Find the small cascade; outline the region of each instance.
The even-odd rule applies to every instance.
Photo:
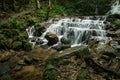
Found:
[[[54,45],[62,44],[61,39],[64,38],[64,39],[69,41],[69,45],[71,45],[71,47],[81,45],[87,45],[90,40],[92,39],[96,39],[100,42],[105,42],[107,39],[106,35],[105,26],[104,22],[106,18],[107,17],[103,16],[101,17],[97,17],[93,18],[87,17],[80,19],[82,18],[67,18],[61,19],[57,21],[54,22],[53,20],[52,23],[47,29],[41,36],[35,36],[33,35],[35,31],[35,30],[34,26],[28,27],[26,30],[28,34],[30,44],[31,42],[33,46],[32,45],[33,49],[35,45],[37,40],[39,39],[43,41],[43,44],[47,44],[48,41],[45,38],[46,33],[50,32],[57,35],[59,39],[59,40],[58,44],[56,44]]]
[[[50,25],[48,29],[47,27],[46,33],[45,31],[41,37],[43,40],[47,32],[50,32],[56,34],[59,38],[59,42],[57,43],[62,43],[60,42],[61,38],[63,38],[70,41],[70,45],[72,46],[83,45],[88,44],[88,43],[91,38],[95,38],[99,40],[100,42],[104,42],[107,38],[106,39],[105,24],[104,25],[105,18],[101,20],[102,19],[98,18],[95,20],[91,19],[88,17],[87,17],[83,19],[77,18],[65,18],[58,21]]]
[[[116,0],[115,2],[111,7],[110,13],[113,14],[120,14],[120,5],[119,0]]]

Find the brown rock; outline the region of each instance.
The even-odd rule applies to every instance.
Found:
[[[49,32],[45,35],[45,37],[48,41],[48,44],[49,46],[57,43],[59,39],[58,38],[56,34]]]

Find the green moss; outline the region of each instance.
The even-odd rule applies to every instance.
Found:
[[[14,41],[16,42],[13,42],[12,47],[14,50],[18,50],[22,48],[22,42],[18,41]]]

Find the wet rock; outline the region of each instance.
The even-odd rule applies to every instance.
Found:
[[[113,31],[107,31],[107,35],[105,36],[110,37],[118,37],[116,33]]]
[[[48,44],[49,46],[57,43],[59,39],[58,38],[56,34],[49,32],[45,35],[45,37],[48,41]]]
[[[41,39],[38,39],[36,42],[37,45],[43,44],[45,42]]]
[[[114,47],[119,45],[117,41],[110,41],[110,46]]]
[[[45,32],[46,28],[42,26],[43,27],[38,28],[36,32],[36,35],[39,36],[40,36]]]
[[[61,41],[62,44],[70,44],[70,40],[66,39],[67,38],[62,37],[60,41]]]

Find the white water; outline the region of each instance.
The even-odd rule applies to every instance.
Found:
[[[113,14],[120,14],[120,5],[119,0],[116,0],[115,2],[111,7],[110,13]]]
[[[44,33],[43,34],[41,37],[43,40],[44,38],[44,37],[47,32],[51,32],[55,34],[59,37],[59,41],[61,38],[62,37],[63,37],[68,40],[70,41],[70,45],[72,46],[76,46],[84,44],[87,44],[92,37],[93,39],[93,37],[97,39],[102,42],[103,41],[107,40],[106,39],[106,33],[104,29],[105,28],[105,24],[103,23],[105,20],[106,19],[102,20],[98,19],[96,20],[92,20],[88,18],[87,19],[73,18],[66,18],[59,20],[60,21],[54,23],[49,26],[50,27],[46,29],[48,30]]]
[[[26,30],[28,34],[29,38],[29,42],[33,44],[33,48],[34,47],[36,43],[36,41],[38,38],[42,39],[45,43],[44,44],[47,42],[44,36],[45,36],[47,32],[50,32],[56,34],[59,38],[59,42],[57,43],[61,44],[60,39],[63,37],[68,40],[70,41],[70,45],[72,46],[85,45],[88,43],[91,38],[95,38],[99,40],[100,42],[104,42],[107,39],[105,29],[104,31],[105,26],[104,21],[105,21],[105,17],[103,20],[100,20],[100,18],[97,18],[97,20],[93,20],[88,17],[87,17],[83,19],[77,18],[65,18],[58,21],[54,22],[47,28],[46,32],[43,33],[41,37],[38,37],[33,36],[33,34],[35,31],[34,26],[30,27],[29,26]],[[36,39],[34,40],[35,42],[32,42],[32,38]]]

